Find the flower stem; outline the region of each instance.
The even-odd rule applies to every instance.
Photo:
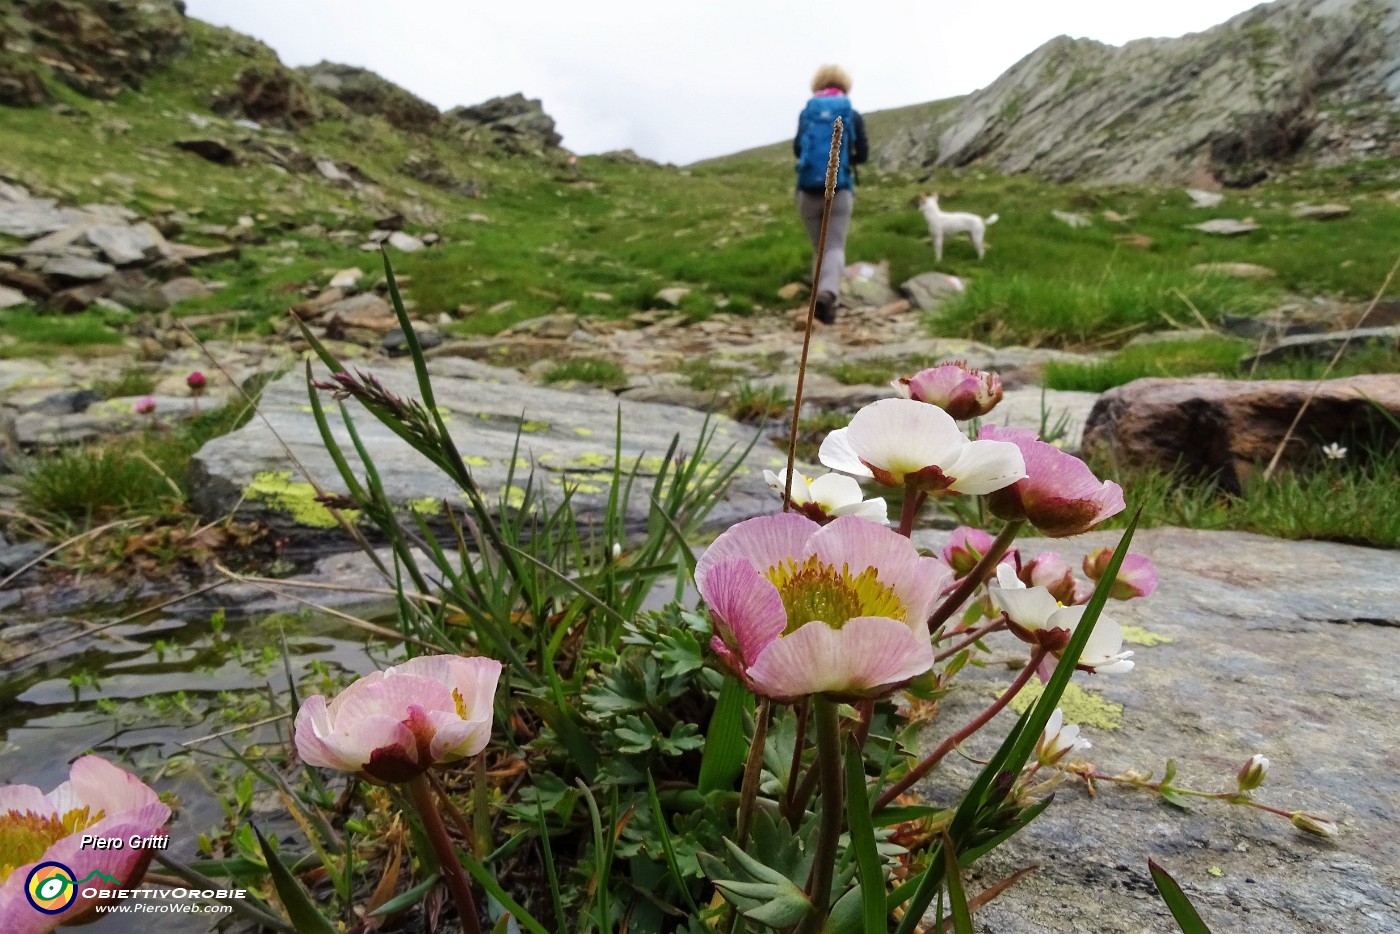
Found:
[[[1037,648],[1026,666],[1018,675],[1010,687],[997,698],[990,706],[945,740],[938,747],[883,793],[874,804],[875,811],[887,806],[939,764],[941,760],[959,744],[985,725],[1011,701],[1026,684],[1049,653],[1044,648]]]
[[[935,655],[935,662],[943,661],[953,656],[992,632],[1005,628],[1005,620],[997,619],[985,625],[971,630],[964,630],[965,637],[947,648],[940,651]]]
[[[1291,819],[1295,812],[1263,804],[1253,800],[1248,794],[1236,791],[1230,792],[1204,792],[1180,787],[1172,784],[1169,791],[1183,795],[1205,799],[1217,800],[1232,804],[1249,807]],[[1123,775],[1105,775],[1092,768],[1088,769],[1060,769],[1081,777],[1089,781],[1098,780],[1124,784],[1160,793],[1164,783],[1147,781]]]
[[[438,859],[441,871],[453,898],[460,918],[463,934],[480,934],[480,925],[472,890],[441,816],[426,775],[419,775],[405,784],[412,804],[419,816]]]
[[[782,810],[796,831],[797,821],[793,810],[797,794],[803,754],[806,745],[807,727],[810,708],[810,699],[804,698],[797,707],[797,719],[793,755],[788,776],[787,786],[784,792],[784,801]]]
[[[935,610],[928,620],[928,628],[931,633],[951,617],[986,579],[1009,548],[1025,524],[1025,520],[1012,520],[1003,528],[987,552],[957,587]]]
[[[761,769],[766,738],[771,701],[766,698],[760,698],[755,712],[754,733],[749,754],[746,761],[741,788],[741,796],[736,829],[737,844],[741,847],[746,846],[748,833],[761,775]]]
[[[898,533],[907,538],[911,537],[914,521],[918,511],[927,498],[927,493],[921,490],[917,490],[910,486],[906,486],[904,499]]]
[[[813,907],[797,929],[796,934],[816,934],[823,929],[828,916],[832,885],[844,815],[844,780],[838,708],[835,702],[820,696],[814,696],[812,700],[816,723],[818,767],[821,771],[821,822],[808,894]]]

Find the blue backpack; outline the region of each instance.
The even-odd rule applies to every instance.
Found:
[[[840,117],[842,121],[842,136],[836,185],[837,189],[852,188],[850,145],[855,131],[854,110],[847,96],[813,97],[807,104],[799,118],[799,152],[797,164],[797,184],[800,189],[824,189],[835,120]]]

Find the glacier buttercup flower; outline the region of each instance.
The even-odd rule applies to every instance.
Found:
[[[1325,457],[1331,460],[1340,460],[1346,457],[1348,449],[1335,442],[1322,446],[1321,450]]]
[[[992,493],[1026,477],[1025,463],[1018,447],[1005,441],[970,441],[945,410],[910,399],[883,399],[859,410],[847,427],[830,432],[821,446],[818,457],[826,467],[861,477],[872,477],[884,485],[901,486],[935,495]]]
[[[897,378],[891,384],[902,397],[940,407],[955,419],[964,420],[986,415],[1003,399],[1003,391],[1000,377],[996,374],[970,369],[964,362],[953,362],[926,369],[908,377]]]
[[[794,469],[791,493],[792,507],[809,518],[822,524],[845,515],[855,515],[883,525],[888,523],[887,505],[883,498],[863,499],[863,493],[857,481],[850,477],[839,473],[829,473],[810,479]],[[786,487],[787,469],[778,472],[764,470],[764,481],[782,497]]]
[[[1124,558],[1110,590],[1110,596],[1117,599],[1124,600],[1147,596],[1154,592],[1159,583],[1159,577],[1151,560],[1145,556],[1129,552]],[[1095,550],[1084,557],[1083,568],[1087,576],[1096,582],[1104,575],[1114,550],[1106,547]]]
[[[1069,756],[1092,747],[1091,742],[1080,736],[1080,728],[1076,725],[1064,725],[1062,710],[1057,707],[1047,722],[1046,727],[1037,741],[1035,752],[1038,761],[1044,766],[1052,766]]]
[[[989,584],[988,593],[994,605],[1006,615],[1010,630],[1021,639],[1046,650],[1056,657],[1064,650],[1083,618],[1086,606],[1062,606],[1045,587],[1027,587],[1008,565],[998,565],[997,580]],[[1128,660],[1134,653],[1122,650],[1122,631],[1119,624],[1101,613],[1078,661],[1078,668],[1089,671],[1103,673],[1123,673],[1131,670],[1135,664]]]
[[[907,538],[859,517],[845,515],[824,526],[794,512],[752,519],[733,525],[708,548],[695,567],[696,586],[711,610],[716,632],[711,644],[723,662],[755,692],[783,701],[814,694],[848,697],[881,696],[930,669],[934,659],[925,622],[952,574],[939,559],[922,557]]]
[[[8,934],[44,934],[58,927],[90,920],[91,907],[102,897],[83,897],[82,891],[128,889],[140,886],[154,849],[131,844],[131,838],[150,840],[166,836],[165,825],[172,813],[154,791],[133,775],[97,756],[84,756],[70,766],[69,779],[47,794],[29,784],[0,786],[0,930]],[[82,836],[122,839],[124,848],[100,850],[82,846]],[[26,892],[47,910],[42,912],[32,906]]]
[[[1018,576],[1028,587],[1044,587],[1060,604],[1070,604],[1078,602],[1077,585],[1071,566],[1056,553],[1042,553],[1021,566]]]
[[[358,679],[328,703],[322,694],[306,698],[298,713],[293,734],[297,750],[307,764],[358,773],[376,783],[403,783],[420,775],[432,766],[480,754],[488,741],[492,723],[494,696],[502,665],[489,657],[422,656]]]
[[[959,526],[950,533],[949,538],[941,552],[941,557],[952,569],[955,576],[959,579],[968,575],[993,546],[994,540],[992,536],[984,531],[973,527]],[[1010,547],[999,561],[1014,565],[1020,560],[1016,549]]]
[[[986,501],[992,514],[1007,520],[1028,520],[1042,533],[1051,537],[1063,537],[1082,533],[1125,508],[1122,489],[1116,482],[1100,482],[1083,461],[1039,439],[1035,432],[1026,429],[985,426],[979,431],[979,440],[1014,444],[1023,455],[1026,477],[993,492]]]

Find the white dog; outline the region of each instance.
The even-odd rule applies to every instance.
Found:
[[[930,193],[920,197],[919,206],[927,222],[935,249],[936,260],[941,261],[942,257],[944,236],[948,234],[966,233],[970,236],[979,260],[983,258],[985,250],[984,243],[986,227],[998,221],[998,214],[993,214],[984,219],[978,215],[962,212],[945,213],[939,209],[938,195]]]

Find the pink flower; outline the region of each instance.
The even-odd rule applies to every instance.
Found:
[[[731,527],[708,548],[697,564],[695,580],[713,616],[716,633],[711,644],[722,660],[756,692],[782,701],[819,693],[843,698],[884,695],[930,669],[934,658],[925,622],[952,574],[938,559],[921,557],[909,540],[893,531],[852,515],[823,526],[794,513],[753,518]]]
[[[153,413],[156,408],[156,400],[151,396],[143,396],[134,403],[133,409],[136,414],[145,415]]]
[[[1147,596],[1154,592],[1159,583],[1159,577],[1151,560],[1140,554],[1128,553],[1124,558],[1110,590],[1110,596],[1117,599],[1124,600]],[[1113,549],[1101,548],[1085,556],[1083,563],[1083,568],[1087,576],[1097,582],[1105,572],[1113,554]]]
[[[963,420],[981,416],[990,412],[1003,398],[1001,379],[997,374],[970,369],[964,362],[958,361],[923,370],[913,376],[897,378],[891,385],[905,398],[934,405],[948,412],[953,418]]]
[[[383,784],[408,782],[435,765],[474,756],[487,745],[492,724],[494,695],[502,665],[489,657],[422,656],[358,679],[328,703],[322,694],[307,698],[298,712],[293,733],[297,750],[307,764],[354,772],[371,781]]]
[[[138,841],[164,837],[171,810],[140,779],[96,756],[84,756],[71,764],[69,780],[47,794],[30,785],[7,785],[0,789],[0,929],[9,934],[44,934],[58,927],[90,920],[91,909],[100,898],[84,897],[82,891],[94,888],[104,891],[139,887],[154,850]],[[124,848],[103,850],[81,846],[83,835],[122,839]],[[50,913],[36,910],[25,893],[32,897]]]
[[[821,446],[818,457],[827,467],[857,476],[872,477],[882,484],[907,488],[936,495],[991,493],[1026,477],[1024,460],[1016,445],[1001,441],[969,441],[950,414],[937,407],[907,399],[882,399],[859,410],[847,427],[830,432]]]
[[[1022,566],[1018,576],[1029,587],[1044,587],[1060,604],[1072,604],[1077,602],[1076,583],[1071,566],[1056,553],[1042,553]]]
[[[994,540],[991,535],[982,530],[961,525],[951,533],[948,540],[941,553],[942,560],[951,567],[956,578],[966,577],[993,546]],[[1019,558],[1015,549],[1008,549],[999,563],[1016,563]]]
[[[186,383],[192,395],[201,395],[205,389],[207,384],[207,378],[199,371],[194,371],[187,376]]]
[[[1018,447],[1024,458],[1027,477],[988,496],[988,506],[994,515],[1007,520],[1027,519],[1042,533],[1051,537],[1063,537],[1082,533],[1124,509],[1125,505],[1121,487],[1112,481],[1100,482],[1084,462],[1039,439],[1035,432],[1026,429],[985,426],[979,431],[979,440],[1009,442]]]

